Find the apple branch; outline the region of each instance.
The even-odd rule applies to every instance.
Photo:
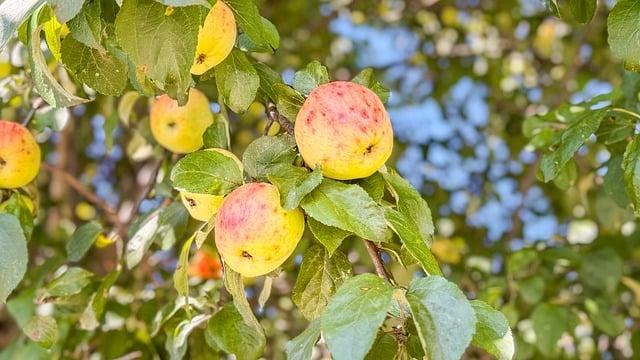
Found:
[[[380,254],[380,250],[373,242],[369,240],[363,239],[363,242],[368,253],[372,261],[377,275],[385,280],[390,281],[390,277],[385,268],[382,260]]]
[[[276,106],[273,102],[268,102],[266,112],[268,121],[263,134],[267,135],[274,122],[278,122],[281,127],[290,135],[294,135],[294,127],[292,122],[284,116],[280,114]]]
[[[35,115],[38,109],[42,107],[44,105],[44,101],[42,98],[38,97],[33,102],[31,107],[29,111],[25,117],[22,121],[21,124],[26,127],[33,118]]]

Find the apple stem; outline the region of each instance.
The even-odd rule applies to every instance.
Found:
[[[292,122],[284,116],[280,114],[276,106],[273,102],[268,102],[267,107],[266,113],[267,113],[268,122],[266,126],[264,131],[264,135],[267,135],[272,126],[274,122],[278,122],[283,129],[290,135],[294,135],[294,127]]]

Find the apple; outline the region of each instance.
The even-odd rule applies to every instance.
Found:
[[[157,142],[165,148],[175,153],[182,154],[190,153],[199,149],[203,146],[203,141],[202,137],[207,128],[212,124],[214,120],[209,101],[203,93],[196,89],[191,88],[188,102],[183,106],[178,106],[177,101],[172,99],[166,94],[159,97],[152,103],[150,113],[150,125],[152,133]]]
[[[391,122],[383,104],[375,93],[363,86],[352,82],[336,81],[319,86],[311,92],[298,113],[295,124],[295,139],[303,159],[311,167],[321,166],[324,176],[339,180],[348,180],[368,177],[381,168],[390,156],[393,148],[393,132]]]
[[[200,75],[222,62],[230,53],[234,47],[237,35],[237,30],[235,18],[232,9],[222,1],[217,1],[208,14],[203,25],[199,31],[196,52],[194,62],[191,69],[191,74]]]
[[[220,279],[222,276],[222,266],[216,254],[213,251],[202,249],[196,252],[190,261],[187,272],[189,276],[195,276],[204,279]]]
[[[224,200],[218,212],[215,225],[215,242],[218,250],[227,265],[235,271],[246,277],[254,277],[266,274],[278,268],[292,254],[301,238],[304,231],[304,216],[302,211],[298,209],[287,211],[282,208],[278,189],[273,185],[266,183],[248,183],[234,190]]]
[[[182,202],[192,217],[199,221],[206,222],[210,220],[217,212],[225,197],[219,195],[201,194],[192,193],[185,191],[181,191],[180,194]]]
[[[34,137],[27,128],[20,124],[4,120],[0,120],[0,188],[11,189],[21,187],[31,182],[38,174],[40,167],[40,160],[41,154],[40,149]]]

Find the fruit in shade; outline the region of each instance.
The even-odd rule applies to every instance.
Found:
[[[37,176],[40,168],[40,149],[34,137],[27,128],[18,123],[2,120],[0,120],[0,188],[18,188],[28,184]]]
[[[200,28],[194,62],[190,72],[196,75],[200,75],[222,62],[231,52],[235,44],[237,33],[236,21],[233,12],[230,7],[222,1],[217,1],[208,14],[202,27]]]
[[[368,177],[374,173],[384,164],[391,154],[393,147],[393,132],[390,120],[383,104],[375,93],[363,86],[355,83],[343,81],[337,81],[321,85],[311,92],[298,113],[295,124],[295,136],[297,145],[304,160],[311,167],[321,166],[324,176],[335,179],[346,180]]]
[[[304,214],[299,208],[288,212],[281,207],[278,189],[273,185],[266,183],[249,183],[236,189],[227,196],[221,206],[217,215],[215,227],[215,241],[217,248],[225,262],[230,268],[246,277],[253,277],[266,274],[276,269],[285,262],[295,249],[304,231]]]
[[[184,191],[180,192],[182,202],[192,217],[197,220],[205,222],[210,220],[217,212],[225,197],[219,195],[201,194],[191,193]]]
[[[187,270],[188,276],[196,276],[202,279],[220,279],[222,276],[222,266],[217,256],[212,250],[202,249],[197,251],[191,259]]]
[[[214,120],[209,101],[203,93],[196,89],[191,88],[188,101],[184,106],[178,106],[177,101],[173,100],[166,94],[159,97],[152,103],[150,111],[150,125],[152,134],[158,143],[172,152],[182,154],[189,153],[199,149],[203,146],[203,141],[202,137],[207,128],[212,124]]]

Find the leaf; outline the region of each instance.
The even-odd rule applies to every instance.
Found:
[[[103,230],[101,225],[95,222],[89,222],[77,228],[68,244],[67,242],[66,248],[68,260],[74,262],[80,261],[91,247]]]
[[[251,326],[247,325],[233,303],[228,303],[208,321],[206,331],[206,335],[215,345],[226,353],[234,354],[238,360],[253,360],[259,358],[262,354],[264,350],[264,344],[261,333]]]
[[[67,37],[62,43],[62,60],[65,65],[75,76],[80,81],[84,83],[98,92],[106,95],[117,96],[122,94],[128,82],[128,67],[114,56],[104,50],[98,50],[84,45],[71,37]]]
[[[293,166],[295,165],[283,164],[274,168],[268,176],[269,182],[277,186],[279,191],[283,208],[288,211],[297,208],[304,197],[316,188],[323,181],[323,175],[319,166],[314,171],[310,172],[304,168]]]
[[[454,284],[439,276],[430,276],[430,277],[413,279],[407,291],[406,296],[422,346],[429,359],[456,360],[460,359],[471,341],[476,324],[473,308],[461,290]]]
[[[103,315],[110,288],[114,285],[121,273],[120,266],[119,268],[105,276],[96,291],[92,296],[90,301],[80,318],[80,328],[84,330],[95,330],[100,325],[99,322]]]
[[[295,285],[292,291],[291,298],[304,316],[309,320],[313,320],[320,317],[336,288],[340,286],[342,282],[352,276],[351,264],[343,253],[335,252],[332,256],[322,247],[318,245],[314,245],[305,250],[303,261],[300,268]]]
[[[273,86],[277,93],[276,105],[280,113],[291,121],[295,121],[297,115],[305,100],[304,96],[291,87],[287,85],[279,83],[273,84]]]
[[[320,318],[315,320],[311,321],[307,328],[300,334],[286,343],[285,350],[288,359],[311,359],[313,349],[318,340],[321,331],[320,326]]]
[[[412,256],[416,259],[427,274],[432,275],[443,275],[436,260],[429,247],[422,237],[417,226],[413,223],[411,219],[398,211],[389,208],[385,210],[385,216],[390,228],[398,235],[404,245]]]
[[[623,175],[625,188],[630,201],[633,205],[636,215],[640,214],[640,136],[635,136],[629,143],[626,148],[622,162]]]
[[[37,343],[44,348],[49,349],[57,342],[58,336],[58,329],[57,324],[54,318],[50,316],[35,316],[24,326],[23,330],[26,336],[33,341]]]
[[[119,45],[133,62],[140,69],[171,97],[177,99],[180,104],[185,104],[188,96],[188,91],[192,81],[190,71],[195,55],[198,31],[208,11],[207,7],[199,6],[176,7],[171,14],[166,15],[166,6],[151,0],[124,0],[115,22],[115,31]]]
[[[167,349],[169,352],[170,359],[174,360],[178,360],[183,358],[188,346],[188,337],[193,331],[208,320],[210,319],[211,315],[205,314],[199,314],[190,319],[182,320],[176,327],[168,338],[166,344]]]
[[[27,243],[19,222],[15,216],[7,214],[0,214],[0,249],[2,249],[2,256],[0,256],[0,302],[5,303],[8,296],[17,286],[22,279],[26,271],[28,260]]]
[[[45,3],[45,0],[21,0],[19,1],[3,1],[0,5],[0,50],[3,50],[8,42],[13,36],[15,32],[22,23],[26,19],[38,8]]]
[[[417,227],[424,242],[430,247],[432,241],[432,237],[434,233],[434,227],[430,209],[427,203],[422,196],[410,183],[393,171],[383,175],[396,201],[398,211],[413,222]]]
[[[215,148],[228,149],[229,145],[228,132],[229,132],[227,119],[223,116],[219,114],[215,114],[213,124],[208,127],[203,135],[203,142],[205,148]]]
[[[293,85],[294,89],[305,95],[309,95],[309,93],[317,87],[321,85],[329,82],[329,75],[326,67],[322,65],[319,61],[315,60],[308,64],[303,70],[298,71],[294,74]]]
[[[178,7],[185,6],[197,5],[204,6],[210,9],[211,5],[207,0],[154,0],[165,5],[170,6]]]
[[[584,305],[591,320],[595,326],[606,334],[612,337],[615,337],[621,334],[625,328],[625,321],[624,316],[612,312],[609,308],[610,307],[603,299],[593,300],[588,298],[584,301]]]
[[[609,14],[607,21],[608,34],[608,42],[614,55],[624,61],[625,68],[636,72],[640,71],[640,34],[637,30],[637,21],[640,17],[640,2],[633,0],[618,0]]]
[[[343,240],[351,234],[350,232],[334,227],[325,225],[318,221],[311,218],[307,218],[307,224],[314,236],[327,250],[330,257],[341,244]]]
[[[43,29],[45,33],[45,39],[47,46],[52,54],[56,60],[60,60],[61,56],[60,51],[61,43],[60,39],[62,31],[62,25],[54,16],[48,20],[43,23]]]
[[[189,254],[191,246],[195,237],[191,236],[188,240],[186,240],[182,247],[174,274],[173,278],[174,282],[174,286],[180,296],[188,296],[189,292],[188,273],[187,274],[188,268]]]
[[[259,89],[261,93],[264,93],[264,97],[263,102],[271,101],[276,102],[278,98],[278,93],[275,87],[275,84],[282,83],[282,79],[279,73],[272,69],[268,66],[262,63],[257,62],[253,64],[253,65],[257,72],[257,73],[260,78],[260,87]]]
[[[14,215],[18,219],[26,240],[29,241],[34,227],[34,217],[32,209],[30,209],[26,202],[27,197],[16,192],[11,195],[11,197],[0,205],[0,213],[6,213]]]
[[[557,343],[564,332],[572,332],[577,322],[577,318],[569,309],[563,306],[547,303],[542,303],[537,306],[531,315],[531,319],[536,336],[536,345],[539,351],[545,356],[554,358],[558,356],[560,352]]]
[[[242,316],[245,323],[251,326],[261,334],[261,346],[263,347],[266,341],[262,328],[256,318],[246,297],[244,289],[244,284],[241,275],[225,265],[224,270],[224,283],[227,290],[232,296],[236,308]]]
[[[102,1],[93,0],[86,3],[83,7],[79,14],[68,22],[68,26],[71,37],[88,47],[104,52],[105,50],[102,45],[102,41],[107,32],[107,27],[106,23],[102,18]],[[109,32],[113,32],[113,28],[111,28]]]
[[[383,176],[380,172],[377,172],[372,175],[366,178],[360,180],[356,183],[365,190],[370,196],[373,200],[379,203],[384,196],[385,190],[385,186],[386,182]]]
[[[607,196],[615,201],[618,206],[625,208],[629,205],[629,196],[626,190],[626,186],[621,186],[619,185],[625,183],[624,176],[624,171],[622,168],[623,156],[614,154],[606,164],[608,170],[603,179],[603,188]],[[640,185],[639,181],[637,185]],[[640,194],[639,190],[637,194]]]
[[[84,288],[90,284],[93,276],[91,272],[78,267],[70,267],[67,271],[50,282],[44,289],[45,295],[44,297],[66,297],[80,293]]]
[[[163,250],[171,249],[178,240],[181,240],[186,230],[188,222],[190,217],[185,207],[179,202],[175,202],[160,210],[159,217],[159,224],[154,237],[154,242],[158,243]]]
[[[126,255],[125,259],[128,268],[131,269],[137,265],[142,259],[145,253],[149,248],[153,241],[155,235],[159,226],[159,211],[155,211],[151,215],[147,217],[127,243],[126,248]]]
[[[593,17],[596,11],[597,7],[597,0],[569,0],[569,5],[572,13],[575,19],[579,22],[583,24],[589,23]]]
[[[243,154],[242,160],[246,173],[252,178],[259,180],[265,180],[273,168],[282,164],[292,164],[297,154],[295,150],[296,145],[295,140],[292,136],[284,134],[277,136],[263,136],[255,140],[249,144]]]
[[[387,103],[388,100],[391,94],[390,90],[384,87],[375,77],[374,72],[372,68],[366,68],[353,78],[351,82],[357,83],[366,87],[373,91],[380,99],[383,103]]]
[[[262,36],[265,40],[267,44],[263,45],[256,44],[247,33],[240,34],[238,38],[238,48],[244,51],[252,52],[273,53],[280,46],[280,37],[277,29],[274,24],[264,17],[261,17],[262,27]]]
[[[398,353],[398,343],[390,333],[380,332],[377,337],[369,352],[365,358],[365,360],[392,359],[407,359],[400,357],[395,357]]]
[[[352,232],[365,239],[381,242],[386,240],[386,227],[383,210],[369,196],[363,189],[356,185],[344,183],[328,179],[324,179],[321,184],[303,199],[301,206],[309,216],[324,224]]]
[[[275,39],[272,29],[265,29],[265,25],[259,13],[256,3],[252,0],[226,0],[225,3],[231,7],[238,25],[242,30],[251,40],[254,44],[260,47],[269,47],[275,50],[279,45],[279,37]]]
[[[61,86],[50,72],[40,46],[41,42],[40,34],[42,30],[42,25],[37,25],[37,17],[33,16],[31,22],[31,27],[36,29],[30,32],[29,41],[29,64],[35,88],[40,96],[50,105],[55,108],[66,107],[71,107],[89,101],[89,100],[78,97],[71,94]]]
[[[393,287],[383,279],[372,274],[362,274],[347,280],[339,287],[337,292],[331,299],[321,319],[321,327],[325,340],[335,360],[359,360],[364,358],[375,341],[378,330],[382,324],[393,301]]]
[[[480,347],[492,355],[498,360],[511,360],[515,353],[515,343],[507,319],[500,311],[496,310],[484,302],[479,300],[473,300],[471,303],[477,320],[475,332],[472,341],[473,345]]]
[[[229,56],[221,63],[215,67],[216,84],[219,92],[224,98],[226,104],[236,113],[244,112],[254,101],[260,82],[260,78],[256,70],[247,59],[244,53],[238,50],[233,50]]]
[[[583,255],[582,259],[582,263],[579,270],[579,274],[584,284],[596,290],[611,293],[617,288],[622,278],[624,262],[612,247],[606,247]]]
[[[177,189],[199,194],[221,195],[225,195],[243,183],[242,169],[234,159],[218,151],[206,150],[201,150],[186,155],[175,164],[171,172],[171,179],[173,186]]]
[[[576,116],[567,129],[562,132],[559,143],[552,152],[544,154],[541,159],[540,166],[544,182],[548,182],[554,179],[565,165],[573,156],[575,152],[579,149],[590,136],[598,130],[603,117],[607,110],[602,109],[598,110],[583,110],[573,116]]]
[[[66,23],[77,15],[80,11],[82,7],[85,0],[47,0],[51,8],[54,12],[57,19],[60,23]]]

